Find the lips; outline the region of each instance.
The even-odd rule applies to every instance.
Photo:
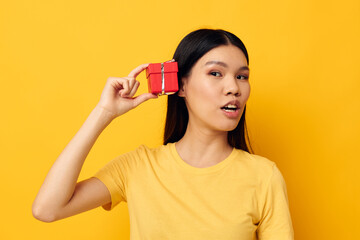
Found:
[[[223,106],[220,108],[223,109],[227,106],[230,105],[235,105],[237,110],[238,109],[240,108],[240,102],[237,100],[233,100],[227,103]]]

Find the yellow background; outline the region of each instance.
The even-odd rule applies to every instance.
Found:
[[[243,40],[249,51],[251,72],[250,79],[252,90],[247,109],[249,130],[255,153],[264,156],[277,163],[286,180],[296,240],[319,239],[359,239],[358,224],[360,195],[359,191],[360,79],[360,2],[356,0],[330,1],[245,0],[201,1],[38,1],[1,1],[0,6],[0,33],[1,173],[1,239],[129,239],[129,223],[127,205],[122,203],[110,213],[99,208],[52,223],[42,223],[31,216],[31,205],[50,167],[67,144],[79,129],[98,101],[108,76],[123,77],[141,63],[165,61],[171,59],[178,43],[189,32],[201,27],[222,28],[233,32]],[[162,143],[166,97],[148,101],[111,123],[100,136],[85,161],[79,180],[88,178],[111,159],[142,144],[153,147]],[[138,78],[142,84],[137,94],[147,91],[145,73]]]

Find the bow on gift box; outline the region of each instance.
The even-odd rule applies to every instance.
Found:
[[[178,91],[178,82],[177,77],[178,67],[177,62],[173,61],[167,61],[169,62],[157,63],[151,63],[146,69],[146,76],[148,80],[148,91],[154,94],[161,95],[167,94],[166,95],[172,94]]]

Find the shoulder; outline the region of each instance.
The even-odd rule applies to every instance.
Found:
[[[155,154],[160,151],[164,148],[164,146],[152,147],[150,147],[144,144],[142,144],[137,147],[133,149],[118,156],[118,158],[120,158],[124,156],[128,157],[132,156],[134,157],[138,156],[151,155]]]
[[[160,157],[167,152],[168,148],[168,146],[164,145],[162,145],[154,147],[150,147],[144,144],[140,145],[134,149],[119,156],[117,157],[119,158],[129,162],[129,164],[134,165],[142,164],[147,162],[151,162]]]
[[[265,157],[258,155],[249,153],[240,149],[240,154],[238,161],[242,163],[240,166],[245,169],[242,173],[247,177],[245,178],[251,179],[256,186],[259,196],[262,196],[261,199],[264,199],[265,194],[270,192],[278,192],[276,193],[284,192],[286,196],[286,185],[285,180],[280,170],[275,162]]]
[[[144,144],[141,144],[132,152],[135,153],[142,155],[149,156],[153,156],[159,154],[168,150],[168,146],[166,145],[162,145],[154,147],[150,147]]]
[[[254,180],[254,178],[257,180],[258,184],[269,181],[269,180],[274,173],[274,172],[278,170],[275,162],[271,160],[266,157],[246,152],[246,151],[238,149],[235,150],[238,151],[236,162],[244,171],[242,172],[246,172],[246,175],[251,176]]]
[[[237,149],[235,150],[239,152],[239,160],[245,163],[248,167],[259,170],[265,173],[265,172],[269,171],[271,172],[273,168],[276,164],[275,162],[271,160],[266,157],[250,153],[247,152],[243,150]]]

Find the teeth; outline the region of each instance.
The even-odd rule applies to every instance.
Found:
[[[227,112],[235,112],[236,110],[235,109],[233,110],[227,109],[223,109]]]
[[[237,108],[237,106],[236,105],[228,104],[230,105],[226,105],[225,107],[230,108]]]

